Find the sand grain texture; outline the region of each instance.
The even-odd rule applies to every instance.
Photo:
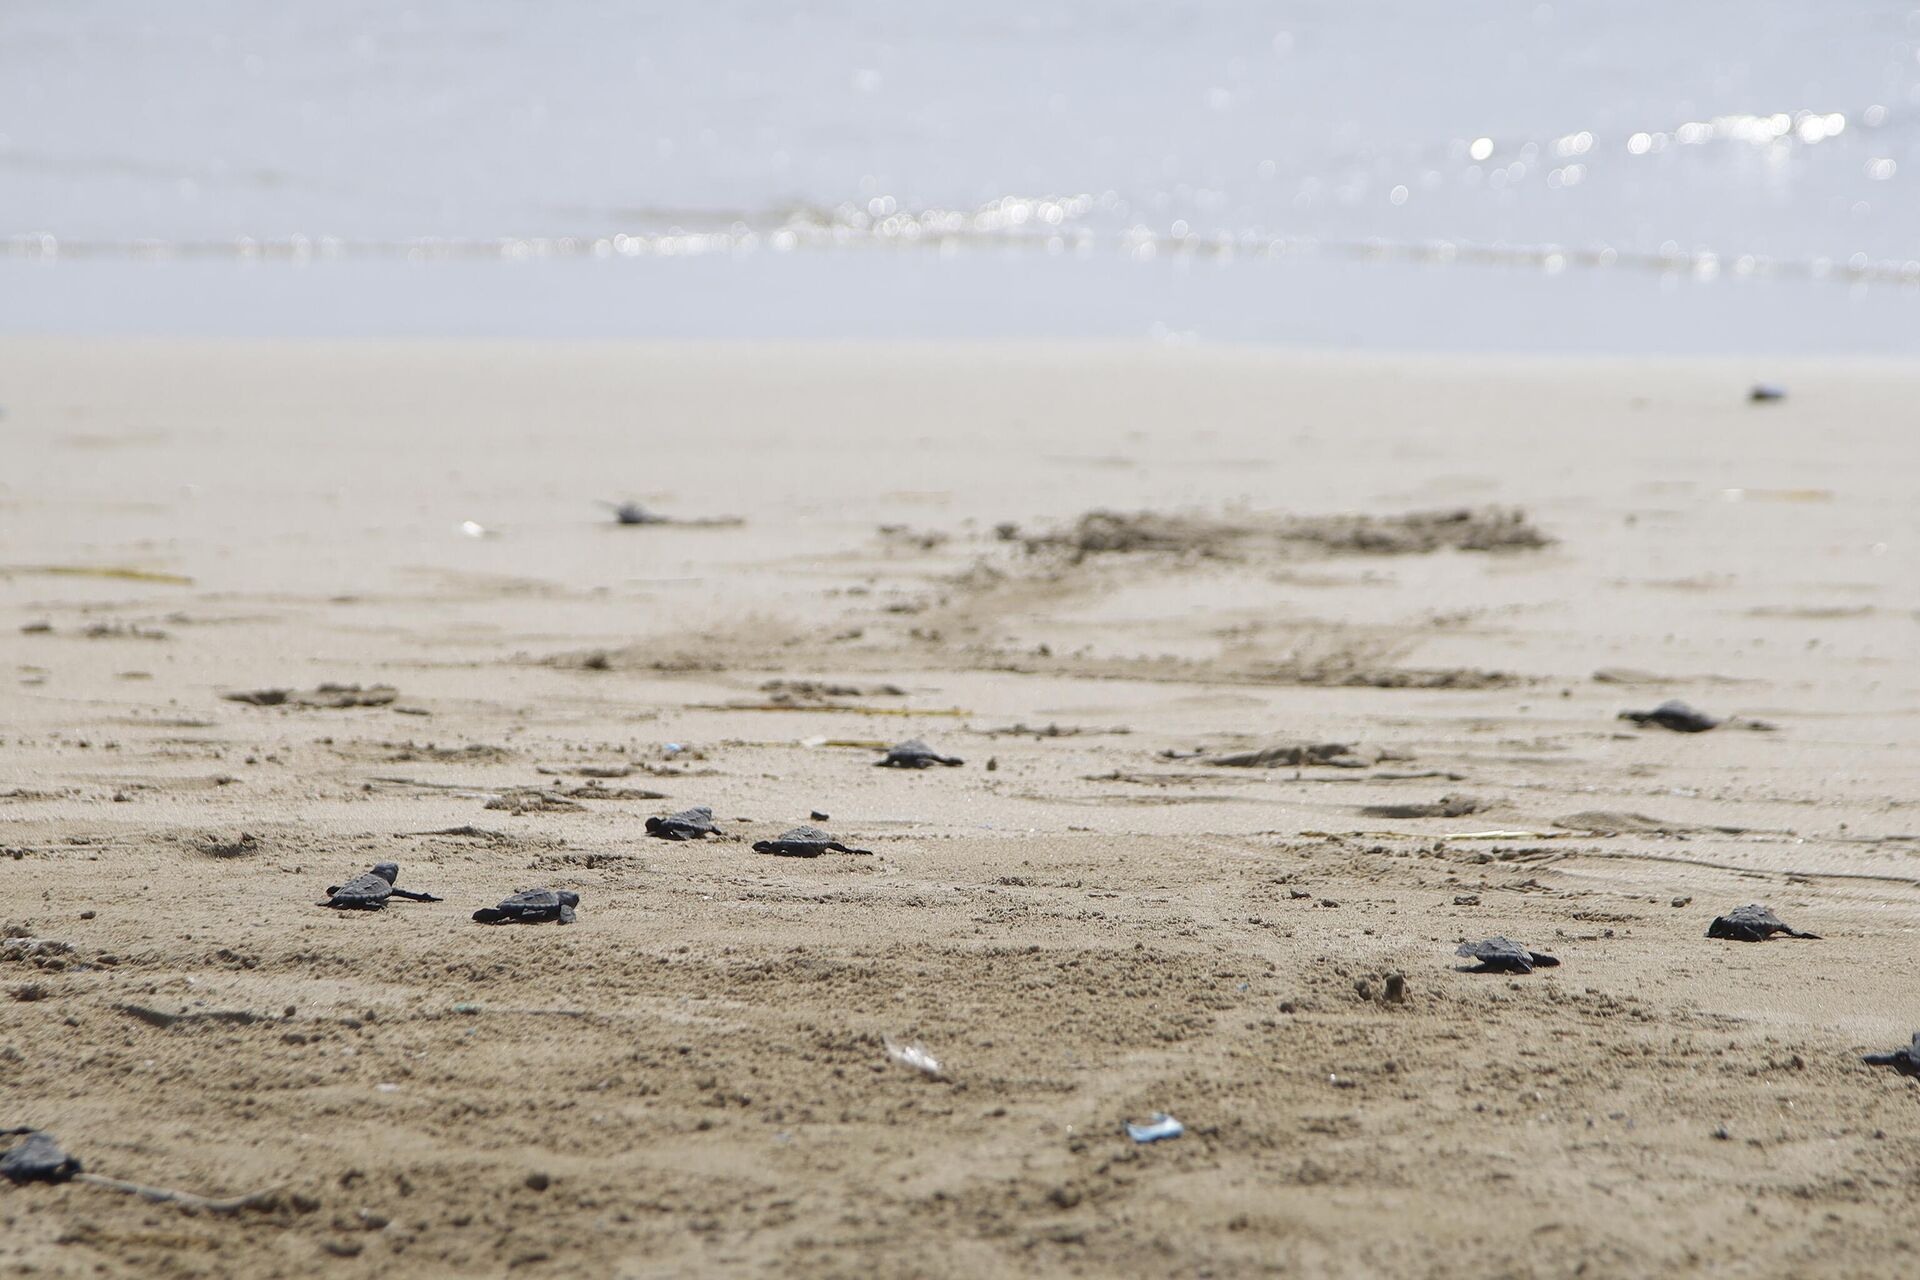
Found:
[[[1100,350],[8,343],[0,345],[8,466],[0,481],[0,924],[0,1124],[49,1128],[95,1172],[222,1197],[281,1186],[274,1208],[209,1216],[82,1186],[0,1188],[0,1265],[49,1276],[691,1275],[1859,1275],[1904,1269],[1920,1244],[1920,1083],[1858,1062],[1920,1027],[1920,541],[1909,417],[1920,374],[1891,366],[1462,362]],[[1624,671],[1716,714],[1767,718],[1778,733],[1640,731],[1614,719],[1647,692],[1593,673]],[[339,914],[314,905],[322,888],[388,858],[439,902]],[[1446,510],[1523,511],[1528,537],[1378,539],[1397,516]],[[533,885],[579,892],[577,924],[484,929],[468,913]],[[1209,768],[1200,762],[1286,743],[1365,743],[1363,768]],[[1756,900],[1824,939],[1741,946],[1703,937],[1712,915]],[[1564,961],[1524,979],[1463,973],[1455,944],[1502,933]],[[767,859],[748,849],[814,813],[867,858]],[[1051,541],[1095,511],[1158,514],[1145,543],[1095,551]],[[224,692],[390,686],[377,705],[241,705]],[[726,836],[685,844],[644,839],[645,817],[710,804]],[[744,514],[742,527],[616,526],[593,501],[633,497],[675,519]],[[873,769],[885,744],[915,736],[967,761],[952,770]],[[1140,1148],[1122,1123],[1173,1113],[1187,1135]],[[1792,400],[1752,412],[1744,391],[1760,375],[1792,383]],[[1359,530],[1359,537],[1219,538],[1247,528]],[[925,1046],[939,1077],[891,1061],[888,1044]]]

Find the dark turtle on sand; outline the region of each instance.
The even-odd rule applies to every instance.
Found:
[[[600,503],[613,512],[615,520],[622,525],[644,525],[669,523],[668,519],[649,511],[639,503],[630,500],[618,503],[606,502]]]
[[[0,1156],[0,1176],[16,1184],[39,1181],[50,1182],[65,1182],[82,1172],[81,1162],[64,1151],[50,1132],[23,1129],[0,1130],[0,1132],[15,1135],[24,1134],[25,1138]]]
[[[541,888],[518,892],[501,901],[497,907],[483,908],[473,913],[474,921],[492,924],[509,923],[536,923],[555,921],[561,924],[572,924],[575,920],[575,908],[579,903],[579,895],[573,891]]]
[[[1537,967],[1556,967],[1560,962],[1556,957],[1531,950],[1502,936],[1498,936],[1476,943],[1462,943],[1456,950],[1456,955],[1478,961],[1478,966],[1473,972],[1531,973]]]
[[[1862,1061],[1869,1065],[1893,1067],[1899,1074],[1920,1077],[1920,1032],[1915,1032],[1910,1045],[1899,1048],[1887,1053],[1863,1054]]]
[[[381,862],[373,866],[369,872],[356,876],[344,884],[327,888],[329,900],[323,905],[338,909],[374,910],[383,908],[391,897],[423,902],[435,902],[443,900],[431,894],[400,890],[394,886],[399,868],[395,862]]]
[[[1707,932],[1707,937],[1754,942],[1766,941],[1776,934],[1794,938],[1817,940],[1820,936],[1791,928],[1779,919],[1769,908],[1755,904],[1750,904],[1735,909],[1713,920]]]
[[[648,834],[657,838],[680,841],[697,840],[709,834],[724,835],[714,823],[713,809],[706,806],[695,806],[664,817],[651,817],[646,820],[645,827]]]
[[[888,750],[884,758],[875,763],[879,767],[923,769],[937,764],[950,767],[963,765],[962,758],[940,755],[921,739],[909,739],[895,745]]]
[[[809,826],[799,826],[785,832],[775,839],[755,842],[752,847],[755,852],[780,856],[801,857],[817,857],[828,852],[869,855],[871,851],[851,848],[841,843],[825,830]]]
[[[1710,716],[1679,700],[1669,700],[1648,711],[1622,711],[1617,718],[1630,721],[1643,727],[1651,725],[1682,733],[1696,733],[1708,731],[1724,723],[1722,719]]]

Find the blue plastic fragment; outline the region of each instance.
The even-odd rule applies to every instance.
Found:
[[[1126,1129],[1130,1138],[1137,1143],[1148,1143],[1177,1138],[1185,1133],[1184,1125],[1172,1116],[1157,1112],[1146,1124],[1127,1123]]]

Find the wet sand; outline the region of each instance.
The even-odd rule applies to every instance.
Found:
[[[1420,360],[1121,349],[7,343],[0,346],[8,466],[0,477],[0,920],[22,936],[0,958],[0,1124],[50,1128],[95,1172],[220,1196],[281,1187],[270,1209],[197,1215],[83,1185],[0,1190],[0,1260],[48,1275],[927,1274],[1853,1275],[1902,1267],[1920,1238],[1920,1084],[1858,1061],[1920,1027],[1920,534],[1910,416],[1920,371],[1894,365]],[[1467,549],[1376,537],[1383,516],[1516,509],[1547,545]],[[338,914],[316,906],[325,888],[383,859],[445,902]],[[482,927],[470,912],[534,884],[580,893],[575,925]],[[1498,933],[1560,956],[1562,966],[1521,977],[1464,973],[1454,945]],[[1709,942],[1710,918],[1759,901],[1822,941]],[[814,813],[865,856],[771,859],[748,849]],[[1616,716],[1675,696],[1735,721],[1702,735],[1638,728]],[[693,845],[646,839],[646,816],[708,803],[726,836]],[[1276,745],[1342,743],[1339,763],[1233,767],[1207,761]],[[877,745],[918,735],[965,764],[877,770]],[[1074,538],[1098,510],[1157,513],[1151,539]],[[595,499],[744,525],[618,527]],[[239,703],[224,693],[390,685],[394,696]],[[1186,1136],[1136,1147],[1122,1123],[1173,1113]],[[885,1042],[924,1044],[941,1079],[889,1062]],[[1760,378],[1789,388],[1781,404],[1745,401]]]

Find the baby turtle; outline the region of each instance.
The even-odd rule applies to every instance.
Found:
[[[695,806],[664,817],[649,817],[644,825],[648,834],[657,838],[679,841],[697,840],[709,834],[724,835],[714,824],[713,810],[706,806]]]
[[[437,902],[443,900],[433,895],[397,889],[394,885],[399,869],[396,862],[381,862],[373,866],[369,872],[356,876],[344,884],[327,888],[329,900],[322,905],[338,909],[353,909],[372,910],[384,908],[390,897],[423,902]]]
[[[24,1140],[0,1155],[0,1176],[18,1184],[37,1181],[52,1182],[66,1182],[82,1171],[81,1161],[64,1151],[52,1134],[42,1131],[15,1129],[0,1132],[26,1135]]]
[[[670,523],[668,519],[650,512],[638,502],[628,500],[618,503],[604,502],[600,504],[611,510],[617,523],[621,525],[645,525]]]
[[[532,923],[555,921],[563,925],[575,922],[575,911],[580,899],[575,891],[544,889],[519,891],[505,899],[496,907],[479,909],[472,915],[475,921],[492,924],[515,922]]]
[[[1723,720],[1708,715],[1679,700],[1669,700],[1649,711],[1622,711],[1617,718],[1630,721],[1642,726],[1653,725],[1677,732],[1696,733],[1708,731],[1722,724]]]
[[[1456,955],[1478,961],[1478,967],[1471,972],[1531,973],[1537,967],[1551,967],[1561,964],[1557,958],[1543,953],[1532,951],[1502,936],[1497,936],[1477,943],[1463,943],[1456,949]]]
[[[1889,1052],[1863,1055],[1862,1061],[1869,1065],[1890,1066],[1903,1075],[1920,1077],[1920,1032],[1915,1032],[1910,1045]]]
[[[785,832],[775,839],[755,842],[752,847],[755,852],[779,856],[816,858],[829,851],[849,854],[870,855],[871,851],[847,847],[826,831],[812,826],[799,826]]]
[[[1754,384],[1749,393],[1750,402],[1758,403],[1775,402],[1783,400],[1787,394],[1785,388],[1776,384],[1762,384]]]
[[[890,748],[883,759],[876,762],[877,767],[923,769],[936,764],[950,767],[963,765],[963,759],[956,757],[944,756],[936,752],[921,739],[911,739],[899,743]]]
[[[1795,938],[1818,940],[1819,935],[1796,930],[1783,923],[1769,908],[1756,904],[1750,904],[1735,909],[1713,920],[1707,932],[1707,937],[1754,942],[1766,941],[1776,933]]]

